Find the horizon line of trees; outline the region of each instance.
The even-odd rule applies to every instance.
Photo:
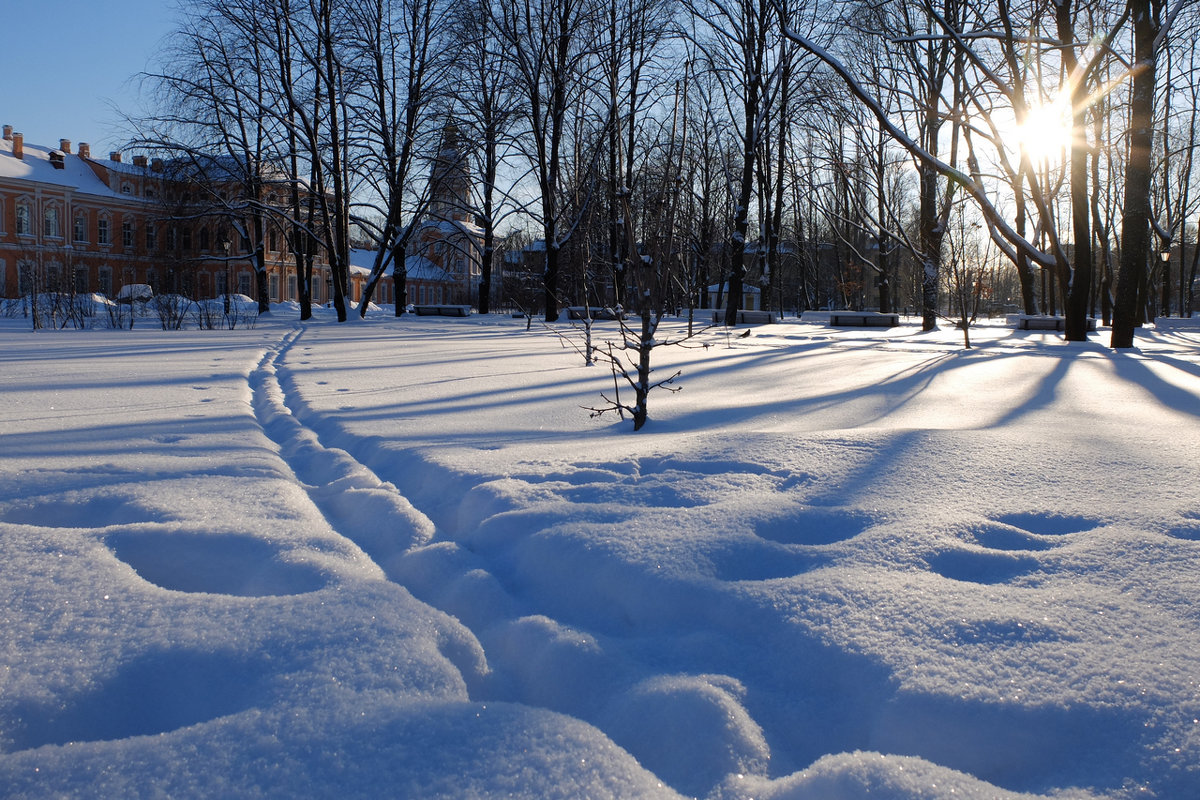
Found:
[[[192,0],[148,82],[155,108],[138,122],[134,143],[178,159],[220,160],[227,185],[210,202],[249,242],[261,242],[264,225],[287,229],[300,287],[309,287],[316,252],[328,258],[339,320],[346,320],[349,241],[366,240],[377,253],[362,306],[364,312],[378,280],[391,268],[402,314],[405,250],[429,208],[428,182],[447,123],[457,127],[474,187],[468,204],[483,233],[479,311],[491,303],[502,229],[525,228],[544,243],[537,286],[545,321],[557,321],[563,304],[615,304],[650,315],[705,306],[712,283],[731,325],[747,284],[760,290],[764,307],[781,311],[876,302],[881,311],[918,308],[928,329],[949,310],[1014,301],[1024,313],[1064,313],[1069,341],[1086,338],[1088,316],[1113,323],[1113,347],[1130,347],[1135,327],[1156,315],[1191,314],[1198,266],[1197,53],[1200,13],[1196,0],[997,0],[826,0]],[[302,288],[302,317],[312,312]]]

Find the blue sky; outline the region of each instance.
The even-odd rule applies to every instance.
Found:
[[[170,0],[60,0],[47,4],[11,0],[0,0],[0,63],[4,63],[0,83],[0,123],[12,125],[30,143],[57,145],[60,138],[91,143],[94,153],[104,154],[120,145],[124,138],[117,109],[135,114],[139,108],[136,74],[146,69],[177,18],[176,4]]]

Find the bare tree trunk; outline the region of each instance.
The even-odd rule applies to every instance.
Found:
[[[1129,0],[1134,32],[1134,65],[1130,103],[1130,145],[1126,166],[1122,245],[1111,338],[1112,348],[1129,348],[1133,346],[1134,334],[1139,318],[1139,295],[1145,285],[1150,247],[1150,202],[1155,89],[1157,60],[1155,46],[1161,23],[1161,0]]]
[[[1059,39],[1063,46],[1061,51],[1063,70],[1070,78],[1072,108],[1070,132],[1070,192],[1074,241],[1073,263],[1066,305],[1065,338],[1069,341],[1086,341],[1088,303],[1092,278],[1092,251],[1091,247],[1088,149],[1086,139],[1086,115],[1088,104],[1088,81],[1081,71],[1075,51],[1074,17],[1071,0],[1060,0],[1056,5],[1056,20]]]

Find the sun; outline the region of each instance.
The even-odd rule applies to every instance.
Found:
[[[1052,164],[1062,162],[1071,144],[1072,137],[1071,122],[1071,109],[1069,103],[1059,100],[1054,100],[1031,106],[1023,123],[1017,126],[1017,136],[1032,162],[1036,164]]]

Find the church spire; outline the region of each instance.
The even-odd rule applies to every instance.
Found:
[[[473,225],[474,218],[470,211],[470,174],[468,158],[456,125],[449,121],[443,128],[430,179],[430,216],[447,221],[463,221]]]

